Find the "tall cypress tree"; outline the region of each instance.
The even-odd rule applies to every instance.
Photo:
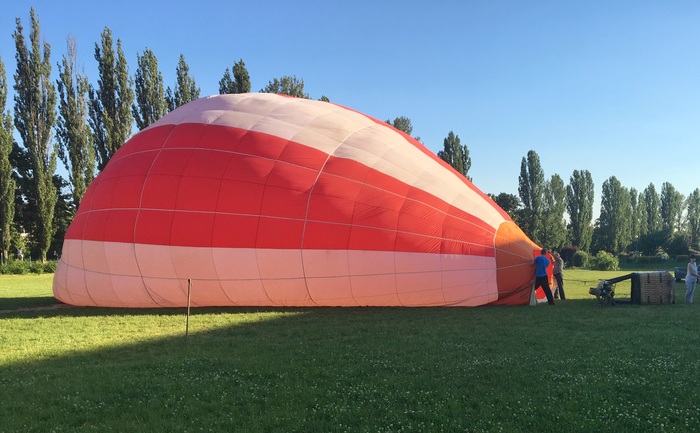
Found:
[[[15,115],[14,124],[30,157],[32,176],[30,198],[36,202],[36,225],[35,229],[37,246],[42,261],[46,261],[46,255],[54,232],[53,221],[54,209],[57,199],[57,191],[52,179],[56,168],[56,156],[51,141],[51,132],[56,120],[56,91],[50,78],[51,69],[50,58],[50,45],[46,42],[40,47],[40,36],[39,23],[32,7],[30,13],[32,27],[30,33],[31,52],[27,47],[20,18],[15,19],[17,27],[13,35],[16,47],[17,70],[14,76],[15,82],[14,89]]]
[[[162,73],[159,70],[156,55],[147,47],[142,55],[137,54],[137,70],[135,76],[135,102],[132,106],[132,112],[138,128],[142,130],[162,117],[167,111],[167,103],[165,99],[165,93]]]
[[[57,125],[58,155],[68,171],[69,180],[72,187],[72,197],[75,208],[78,206],[88,186],[94,177],[95,169],[95,154],[92,135],[87,122],[88,114],[88,107],[86,95],[89,89],[89,84],[86,77],[77,72],[77,48],[75,40],[72,36],[67,39],[67,55],[63,56],[62,61],[58,66],[60,78],[57,82],[59,97],[59,115]]]
[[[90,87],[89,94],[90,103],[89,108],[89,121],[93,134],[97,160],[97,166],[100,171],[105,167],[109,160],[131,135],[133,120],[131,108],[134,99],[133,80],[128,73],[128,66],[121,45],[121,40],[117,40],[117,52],[114,51],[112,35],[110,28],[105,28],[101,36],[101,45],[95,44],[95,58],[98,63],[98,88]]]
[[[13,168],[9,158],[11,152],[13,147],[13,132],[12,117],[9,111],[5,112],[5,108],[7,103],[8,85],[6,78],[6,72],[4,64],[0,58],[0,233],[1,255],[2,261],[6,262],[9,256],[10,236],[15,207],[14,203],[16,183],[13,177]]]

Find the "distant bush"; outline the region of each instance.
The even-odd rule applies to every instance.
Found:
[[[676,262],[679,262],[684,263],[689,261],[689,255],[685,254],[683,255],[677,255],[675,259]]]
[[[615,270],[619,270],[619,259],[611,254],[604,251],[600,251],[590,260],[591,264],[591,268],[595,270],[601,270],[606,271]]]
[[[578,249],[573,256],[572,261],[572,266],[582,268],[587,266],[589,258],[589,256],[585,251],[579,250]]]
[[[21,275],[31,273],[35,274],[54,273],[57,265],[57,261],[48,261],[44,263],[40,262],[41,261],[17,260],[12,259],[7,262],[0,265],[0,274],[4,274]]]

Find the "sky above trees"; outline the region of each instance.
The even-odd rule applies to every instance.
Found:
[[[694,172],[700,134],[700,44],[700,3],[640,1],[599,2],[513,1],[477,2],[446,1],[428,5],[423,1],[349,2],[302,1],[237,2],[161,2],[20,1],[0,2],[0,53],[11,84],[15,70],[15,49],[12,37],[17,16],[28,26],[30,6],[36,9],[43,38],[51,45],[54,80],[58,78],[56,65],[65,52],[68,34],[76,36],[78,60],[92,84],[98,79],[93,49],[105,27],[122,40],[131,75],[137,70],[137,58],[147,47],[156,55],[166,86],[174,86],[178,57],[183,53],[202,95],[217,94],[219,82],[226,68],[243,58],[250,74],[253,92],[262,89],[273,78],[288,75],[304,79],[306,90],[314,100],[324,95],[333,101],[382,120],[405,116],[412,120],[413,132],[433,152],[441,151],[444,139],[452,130],[470,150],[472,181],[486,193],[517,193],[520,162],[531,149],[538,153],[546,178],[558,173],[567,184],[574,169],[591,171],[599,204],[603,182],[614,175],[624,187],[642,190],[652,182],[658,191],[666,181],[687,197],[698,185]]]

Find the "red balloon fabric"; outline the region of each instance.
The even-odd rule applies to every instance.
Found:
[[[179,107],[133,137],[123,145],[89,187],[68,230],[54,279],[54,296],[71,305],[145,308],[186,306],[188,281],[192,281],[192,306],[465,306],[529,303],[533,285],[532,250],[537,247],[492,200],[416,140],[381,121],[336,104],[264,93],[210,96]]]

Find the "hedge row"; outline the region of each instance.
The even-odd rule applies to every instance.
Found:
[[[9,260],[9,261],[0,265],[0,274],[11,274],[15,275],[28,274],[33,274],[54,273],[56,269],[57,261],[54,260],[43,263],[39,261],[19,260]]]

